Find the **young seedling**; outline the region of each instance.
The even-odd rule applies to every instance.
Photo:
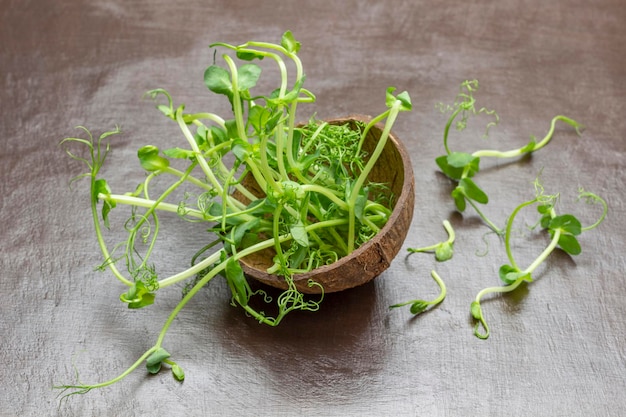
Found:
[[[448,240],[428,246],[417,248],[409,248],[407,249],[410,254],[417,253],[427,253],[434,252],[435,258],[438,262],[444,262],[452,258],[453,252],[453,246],[455,238],[455,232],[448,220],[443,220],[443,226],[448,234]],[[435,306],[442,302],[445,298],[447,291],[445,284],[438,274],[433,269],[431,275],[440,288],[440,295],[431,301],[427,301],[419,299],[396,304],[390,306],[391,309],[409,305],[411,305],[410,312],[417,315],[424,311],[429,306]]]
[[[410,312],[415,315],[417,315],[423,312],[430,306],[435,306],[441,303],[445,298],[447,293],[447,289],[444,282],[436,272],[437,271],[431,270],[431,276],[440,288],[440,293],[435,299],[428,301],[420,299],[413,300],[396,304],[390,306],[390,309],[402,307],[410,304]]]
[[[233,118],[225,119],[211,112],[186,112],[184,105],[176,105],[167,90],[157,89],[147,93],[154,99],[165,99],[156,108],[180,128],[184,140],[182,145],[162,150],[151,144],[138,149],[139,163],[148,175],[133,191],[117,194],[99,174],[110,149],[109,140],[119,129],[104,133],[96,139],[84,128],[87,138],[65,138],[62,145],[80,144],[88,150],[86,158],[67,148],[69,156],[87,165],[87,172],[73,179],[90,178],[91,210],[96,236],[104,258],[100,269],[109,269],[126,288],[119,298],[132,310],[154,305],[157,292],[176,284],[186,284],[182,299],[169,315],[153,345],[131,366],[115,378],[98,384],[68,384],[57,387],[73,395],[118,382],[145,362],[149,373],[156,373],[166,364],[178,381],[184,378],[183,370],[164,348],[165,337],[173,321],[189,301],[217,275],[224,277],[231,292],[231,303],[244,309],[247,314],[265,325],[276,326],[293,310],[316,311],[323,298],[323,287],[319,299],[309,300],[295,287],[292,276],[332,262],[350,253],[379,232],[391,214],[388,195],[376,191],[384,185],[369,182],[368,176],[382,152],[398,114],[411,109],[410,96],[405,92],[395,95],[393,86],[386,90],[387,110],[367,123],[358,124],[357,129],[320,122],[312,118],[303,128],[296,125],[296,110],[299,103],[312,103],[316,97],[302,86],[305,78],[301,61],[297,55],[300,45],[290,32],[285,32],[280,43],[248,42],[238,46],[221,43],[211,45],[234,53],[245,64],[238,66],[229,54],[222,55],[226,68],[211,64],[203,76],[208,90],[229,99]],[[171,276],[161,277],[152,259],[161,236],[161,221],[167,214],[176,215],[182,220],[207,224],[207,242],[192,258],[190,267]],[[252,291],[239,262],[243,257],[267,249],[275,249],[274,265],[267,271],[284,277],[287,288],[275,301],[276,314],[272,316],[256,309],[250,301],[256,296],[266,303],[274,302],[263,290]],[[275,61],[280,74],[280,86],[272,92],[256,95],[252,92],[261,74],[260,66],[250,62],[266,58]],[[128,233],[126,240],[110,248],[104,231],[112,226],[110,212],[123,206],[130,207],[130,217],[123,226]],[[384,122],[384,129],[373,151],[367,154],[361,149],[368,132],[375,124]],[[285,58],[292,61],[296,73],[290,85]],[[247,185],[246,178],[253,178],[262,195]],[[322,286],[310,280],[309,286]],[[185,194],[183,201],[175,196]]]
[[[521,284],[533,282],[532,274],[549,256],[558,247],[570,255],[578,255],[582,250],[577,238],[581,233],[595,228],[605,219],[608,209],[607,203],[600,197],[592,193],[580,190],[579,197],[593,203],[599,202],[603,207],[602,214],[596,222],[588,226],[583,227],[578,219],[570,214],[557,214],[556,207],[559,195],[544,195],[542,186],[537,179],[535,183],[537,192],[535,198],[522,203],[515,208],[507,221],[504,240],[505,247],[509,263],[502,265],[499,269],[499,276],[505,285],[485,288],[478,293],[471,305],[471,315],[477,321],[473,332],[478,338],[485,339],[489,337],[490,331],[485,319],[480,303],[485,295],[495,293],[508,293],[518,288]],[[519,267],[512,253],[511,239],[514,220],[523,208],[536,206],[540,219],[538,224],[547,231],[550,237],[550,243],[526,269]]]
[[[453,255],[453,249],[455,238],[455,232],[453,228],[448,220],[443,220],[443,226],[448,234],[448,239],[444,241],[428,246],[417,248],[407,248],[408,252],[413,253],[434,252],[436,260],[440,262],[444,262],[451,259]]]
[[[485,205],[490,201],[487,194],[473,179],[480,169],[481,158],[514,158],[535,152],[548,144],[553,136],[556,123],[561,121],[575,128],[579,134],[582,127],[579,123],[565,116],[559,115],[552,119],[549,131],[543,139],[538,142],[533,138],[523,147],[507,151],[489,150],[479,150],[472,153],[452,151],[449,146],[448,139],[451,126],[455,124],[456,130],[461,131],[466,128],[469,117],[481,114],[492,116],[493,120],[487,124],[486,137],[490,128],[494,126],[500,121],[496,111],[485,108],[477,109],[474,94],[478,89],[479,85],[477,80],[463,82],[454,104],[448,105],[438,104],[440,111],[451,113],[445,125],[443,136],[443,143],[446,154],[436,158],[436,163],[443,173],[457,184],[451,194],[458,212],[464,212],[468,203],[485,223],[495,232],[499,235],[504,234],[504,230],[500,228],[483,213],[478,204]]]

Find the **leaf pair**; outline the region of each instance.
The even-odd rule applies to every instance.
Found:
[[[452,152],[452,153],[438,157],[435,161],[444,174],[450,178],[458,181],[464,178],[473,177],[479,170],[480,158],[464,152]]]
[[[581,247],[576,237],[581,234],[583,229],[580,221],[574,216],[570,214],[555,216],[553,210],[554,202],[539,205],[537,209],[541,216],[540,224],[543,228],[548,230],[552,238],[558,229],[561,232],[558,240],[558,246],[570,255],[577,255],[581,253]]]
[[[400,104],[400,111],[410,111],[412,108],[412,103],[409,95],[407,91],[404,91],[395,96],[394,97],[393,93],[396,89],[395,87],[388,87],[386,91],[386,106],[391,109],[398,101]]]
[[[171,355],[168,351],[161,347],[158,347],[146,360],[146,365],[147,369],[151,374],[155,374],[159,372],[161,368],[163,363],[171,364],[172,373],[176,380],[180,381],[184,380],[185,376],[183,371],[181,367],[175,363],[168,359]]]
[[[225,276],[233,297],[241,306],[246,307],[252,294],[251,289],[246,279],[241,266],[233,257],[229,257],[226,261]]]
[[[248,221],[241,222],[241,220],[230,229],[230,231],[224,239],[224,249],[229,253],[234,253],[233,248],[239,249],[247,247],[259,241],[258,234],[254,232],[255,228],[260,224],[260,218],[254,218]]]
[[[499,277],[506,285],[510,285],[520,280],[528,282],[532,282],[533,280],[530,272],[526,272],[507,264],[500,266],[499,273]]]
[[[247,120],[248,125],[255,133],[259,137],[271,135],[278,124],[283,114],[282,112],[276,112],[271,108],[258,105],[254,105],[250,109]]]
[[[577,255],[581,253],[581,247],[576,237],[581,233],[582,229],[580,221],[574,216],[569,214],[557,216],[549,220],[548,229],[552,238],[558,229],[561,233],[558,240],[558,246],[570,255]]]
[[[457,187],[453,190],[451,194],[459,211],[463,212],[466,207],[466,198],[481,204],[488,204],[488,197],[484,191],[471,179],[479,170],[480,158],[472,156],[471,154],[460,152],[453,152],[436,158],[436,163],[444,174],[453,180],[458,182]]]
[[[229,100],[233,105],[233,101],[235,89],[231,78],[231,74],[226,70],[216,65],[211,65],[206,70],[204,76],[205,84],[213,93],[225,95]],[[246,98],[250,99],[249,89],[255,86],[261,74],[261,69],[258,65],[252,64],[245,64],[237,69],[236,80],[236,89],[242,99]]]
[[[145,170],[149,172],[153,172],[160,171],[169,167],[169,160],[159,154],[159,148],[150,144],[139,149],[137,153],[141,165]]]
[[[481,204],[488,204],[488,197],[484,191],[472,180],[469,178],[463,178],[458,184],[451,194],[455,202],[457,209],[462,213],[466,207],[466,199],[472,200]]]

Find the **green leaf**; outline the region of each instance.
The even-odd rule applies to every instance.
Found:
[[[163,113],[166,116],[170,118],[175,118],[175,116],[174,111],[172,107],[167,105],[164,105],[160,104],[162,105],[157,105],[157,109]]]
[[[408,111],[412,109],[412,105],[410,97],[408,92],[407,91],[403,91],[403,92],[397,95],[396,97],[402,104],[401,110],[406,111]]]
[[[465,177],[473,177],[479,170],[479,166],[480,158],[472,156],[471,154],[460,152],[453,152],[448,155],[442,155],[435,160],[441,171],[451,179],[459,180]]]
[[[265,107],[261,106],[252,106],[248,115],[248,122],[253,128],[257,135],[268,132],[267,128],[267,124],[270,119],[272,115],[271,111]]]
[[[365,207],[368,200],[368,187],[364,187],[359,190],[359,194],[355,202],[355,206],[354,210],[356,218],[360,221],[363,221]]]
[[[226,95],[231,101],[233,96],[232,85],[230,75],[228,71],[220,67],[215,65],[211,65],[206,69],[204,76],[204,81],[209,90],[217,94]]]
[[[213,140],[216,145],[225,142],[229,139],[229,137],[226,130],[219,127],[213,125],[209,127],[209,131],[211,136]]]
[[[109,220],[108,216],[111,210],[116,207],[116,203],[114,200],[104,199],[100,199],[98,196],[101,194],[108,196],[111,194],[111,190],[106,180],[104,179],[97,179],[94,183],[93,193],[92,198],[97,201],[103,200],[102,217],[105,227],[110,228]]]
[[[197,126],[196,133],[194,136],[194,139],[197,145],[201,148],[209,143],[209,132],[208,128],[204,125],[199,125],[201,126]],[[166,151],[163,152],[167,155]]]
[[[169,161],[165,158],[159,155],[159,149],[155,146],[151,145],[147,145],[139,149],[137,153],[141,165],[147,172],[153,172],[165,169],[169,167]]]
[[[473,318],[477,320],[481,320],[483,316],[482,314],[482,310],[479,302],[475,301],[474,300],[471,304],[470,311]]]
[[[575,216],[568,214],[553,217],[549,224],[549,229],[554,230],[559,229],[566,233],[576,236],[580,234],[582,230],[581,223]]]
[[[296,202],[303,199],[307,193],[303,189],[301,184],[297,182],[289,180],[281,181],[282,192],[275,192],[274,197],[284,202]]]
[[[474,181],[469,178],[464,178],[460,180],[459,185],[462,189],[466,197],[477,202],[481,204],[488,204],[488,197],[483,190],[474,183]]]
[[[396,101],[396,97],[392,93],[397,89],[394,87],[388,87],[386,91],[386,105],[389,109],[390,108],[394,105]]]
[[[297,100],[305,80],[304,74],[300,79],[298,79],[293,88],[285,93],[283,96],[280,96],[280,89],[274,90],[270,96],[265,98],[269,106],[273,108],[280,105],[286,105],[291,103]]]
[[[237,225],[232,229],[231,234],[231,239],[233,244],[238,248],[240,247],[242,239],[246,233],[250,230],[255,228],[260,222],[260,218],[254,218],[254,219],[247,221]]]
[[[232,152],[235,156],[240,162],[245,162],[248,157],[251,153],[252,149],[251,145],[247,142],[241,139],[234,139],[232,147]]]
[[[128,291],[120,295],[120,300],[128,304],[128,308],[133,309],[137,309],[145,307],[154,303],[155,295],[154,293],[150,292],[142,281],[136,281],[133,285]]]
[[[157,104],[156,108],[162,113],[169,118],[175,119],[175,112],[173,106],[173,101],[171,96],[166,90],[162,89],[155,89],[147,92],[146,91],[146,95],[149,95],[154,101],[160,95],[164,95],[168,101],[168,105]]]
[[[395,87],[388,87],[386,91],[386,107],[390,108],[396,105],[397,102],[400,102],[400,111],[409,111],[412,109],[412,105],[409,94],[405,91],[401,93],[397,96],[394,96],[393,93],[396,89]]]
[[[318,148],[314,153],[308,154],[303,155],[303,157],[297,161],[297,165],[298,169],[302,172],[307,172],[312,165],[317,162],[322,153]],[[294,152],[297,152],[297,148]]]
[[[162,362],[166,359],[170,357],[170,355],[164,348],[159,348],[149,356],[146,360],[146,366],[148,370],[152,374],[158,373],[161,368]]]
[[[159,372],[163,363],[160,362],[152,365],[146,365],[148,372],[152,374],[155,374]]]
[[[240,244],[241,248],[247,248],[261,242],[261,239],[258,233],[251,233],[247,232],[249,233],[245,233],[241,240]]]
[[[472,155],[468,153],[460,152],[451,152],[447,157],[447,161],[449,165],[455,168],[467,169],[466,177],[471,177],[479,171],[479,166],[480,158]]]
[[[264,198],[262,199],[258,199],[250,203],[246,208],[246,210],[251,209],[255,209],[250,213],[258,216],[259,215],[272,213],[275,211],[276,205],[272,203],[268,198]]]
[[[255,59],[263,60],[264,56],[261,52],[252,50],[247,50],[237,49],[236,54],[237,58],[246,61],[251,61]]]
[[[309,247],[309,242],[308,235],[302,220],[298,219],[298,220],[289,226],[290,233],[292,237],[296,243],[303,247]]]
[[[154,303],[155,298],[155,294],[153,293],[145,293],[141,298],[141,300],[137,302],[132,302],[128,304],[128,308],[131,309],[137,309],[145,307]]]
[[[452,258],[453,254],[453,246],[451,243],[447,242],[442,242],[435,250],[435,259],[440,262],[444,262]]]
[[[418,300],[413,303],[410,308],[410,312],[415,315],[419,314],[426,310],[429,304],[421,300]]]
[[[457,168],[463,168],[471,163],[475,158],[471,154],[462,152],[453,152],[447,156],[447,161],[450,166]]]
[[[171,158],[178,159],[193,159],[195,158],[195,154],[192,150],[175,147],[176,148],[172,148],[164,150],[163,153],[167,156]]]
[[[258,65],[254,64],[245,64],[238,68],[238,78],[237,76],[238,90],[241,91],[246,91],[255,86],[259,78],[261,73],[261,69]]]
[[[234,139],[239,138],[238,128],[237,127],[237,123],[235,119],[225,120],[226,135],[228,139]]]
[[[536,142],[534,138],[532,138],[525,146],[520,149],[520,152],[523,153],[528,153],[533,152],[536,146]]]
[[[450,178],[454,180],[460,180],[463,175],[463,169],[454,167],[448,163],[448,155],[443,155],[436,158],[435,161],[438,166],[443,173]]]
[[[226,70],[216,65],[212,65],[205,70],[204,78],[205,84],[213,93],[220,94],[227,96],[231,104],[233,99],[233,87],[230,73]],[[237,71],[237,83],[239,92],[246,92],[251,88],[255,86],[261,74],[261,68],[255,64],[243,64]]]
[[[146,364],[149,365],[153,365],[159,363],[160,363],[171,356],[164,348],[160,347],[151,354],[146,360]]]
[[[184,371],[183,370],[178,364],[174,364],[171,369],[174,377],[177,381],[183,381],[185,377]]]
[[[228,260],[226,265],[225,274],[230,288],[233,295],[242,306],[246,306],[250,297],[250,291],[249,286],[245,278],[243,271],[239,262],[230,257]]]
[[[291,31],[287,31],[282,35],[281,42],[281,46],[286,49],[289,53],[295,53],[299,52],[301,46],[300,42],[296,41]]]
[[[575,236],[568,234],[562,234],[559,238],[558,242],[558,246],[562,249],[567,253],[571,255],[577,255],[581,253],[581,248],[580,244]]]
[[[465,210],[466,206],[465,195],[462,188],[458,185],[451,193],[452,198],[454,199],[455,205],[457,209],[459,212],[463,212]]]
[[[509,265],[505,265],[500,266],[499,273],[499,277],[506,285],[510,285],[517,281],[521,278],[525,281],[530,282],[532,281],[531,274],[527,272],[520,271],[520,270]]]
[[[549,214],[553,206],[550,204],[542,204],[537,206],[537,210],[539,214],[546,215],[544,214]]]
[[[298,268],[305,260],[309,254],[308,247],[301,246],[296,243],[294,246],[296,246],[295,251],[291,250],[292,253],[288,257],[289,266],[293,268]],[[293,250],[293,245],[292,248]]]

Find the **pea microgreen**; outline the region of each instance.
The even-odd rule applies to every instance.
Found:
[[[535,183],[537,192],[534,198],[518,205],[507,220],[504,243],[508,259],[508,263],[501,265],[499,269],[499,276],[504,285],[485,288],[478,293],[471,305],[470,311],[472,316],[476,321],[473,334],[482,339],[489,338],[490,331],[481,308],[481,301],[485,295],[493,293],[506,293],[514,290],[523,284],[533,282],[532,274],[548,257],[552,252],[558,248],[573,256],[581,253],[581,247],[577,238],[581,233],[595,228],[603,221],[607,214],[608,206],[605,200],[594,194],[583,190],[579,190],[579,198],[583,198],[589,202],[600,203],[604,209],[596,222],[583,228],[580,221],[572,214],[557,214],[556,206],[559,198],[559,194],[545,195],[541,185],[537,179]],[[521,210],[534,205],[540,218],[538,224],[549,234],[550,240],[546,247],[529,266],[523,269],[519,267],[513,255],[511,239],[514,222]]]
[[[443,226],[448,235],[448,239],[444,241],[431,245],[417,248],[407,248],[408,254],[419,253],[434,253],[435,259],[439,262],[444,262],[450,260],[453,255],[453,247],[455,239],[455,232],[452,226],[448,220],[443,220]],[[433,270],[430,274],[440,288],[440,295],[431,301],[426,301],[419,299],[395,304],[390,307],[391,309],[410,305],[410,313],[417,315],[424,311],[430,306],[435,306],[441,303],[445,298],[447,291],[445,284],[439,275]]]
[[[177,284],[184,284],[183,297],[167,318],[154,344],[127,370],[109,381],[90,385],[80,383],[60,386],[70,395],[109,385],[122,379],[144,362],[149,372],[156,373],[166,365],[178,381],[184,379],[184,372],[163,347],[168,329],[184,306],[218,274],[226,280],[233,304],[261,323],[276,327],[288,313],[296,310],[317,311],[323,298],[323,287],[318,298],[305,297],[295,286],[292,276],[332,262],[350,253],[377,234],[390,217],[392,207],[384,184],[373,183],[367,178],[382,152],[398,113],[411,110],[410,96],[405,92],[397,94],[392,86],[385,93],[386,110],[366,123],[351,125],[334,125],[311,118],[303,127],[296,124],[296,111],[299,104],[315,102],[315,95],[304,87],[305,76],[298,52],[301,45],[288,30],[278,44],[252,41],[236,46],[217,42],[210,46],[225,51],[222,57],[225,67],[215,64],[209,66],[204,73],[204,83],[209,91],[226,98],[231,105],[232,117],[224,118],[211,112],[189,112],[164,89],[153,89],[146,94],[156,102],[156,109],[178,126],[185,141],[166,150],[148,144],[137,151],[138,163],[147,176],[133,191],[119,193],[99,174],[110,149],[110,139],[121,131],[117,128],[95,138],[86,128],[81,128],[88,138],[72,137],[62,140],[63,146],[82,145],[90,155],[84,157],[67,148],[68,155],[86,165],[87,172],[76,177],[90,179],[91,210],[97,239],[104,258],[100,269],[108,269],[127,289],[119,297],[131,310],[158,304],[157,292]],[[153,261],[161,235],[161,222],[173,215],[185,221],[207,224],[207,243],[192,258],[190,268],[170,276],[162,277]],[[250,254],[272,248],[276,255],[268,272],[283,276],[287,288],[274,300],[263,290],[253,290],[247,281],[239,261]],[[268,58],[275,63],[281,76],[278,88],[265,94],[256,92],[262,69],[254,61]],[[110,248],[105,236],[107,229],[112,228],[111,212],[127,207],[131,213],[123,226],[127,233],[127,239]],[[378,123],[384,124],[381,136],[369,154],[362,150],[363,142],[371,128]],[[258,297],[263,303],[273,303],[277,313],[273,316],[257,309],[250,299]],[[245,178],[253,178],[263,195],[246,185]],[[295,74],[288,73],[287,67],[295,68]],[[322,286],[310,280],[309,286]]]
[[[440,288],[440,293],[435,299],[428,301],[420,299],[413,300],[395,304],[390,306],[391,309],[405,306],[410,304],[410,312],[415,315],[417,315],[423,312],[430,306],[435,306],[441,303],[445,298],[447,293],[447,289],[445,283],[437,273],[433,269],[431,272],[431,276]]]
[[[572,126],[580,133],[581,124],[565,116],[557,116],[552,119],[549,131],[539,143],[533,138],[523,147],[504,152],[495,150],[480,150],[472,153],[452,151],[448,143],[449,132],[453,125],[460,131],[465,130],[469,117],[483,114],[493,118],[486,126],[485,138],[490,128],[498,124],[499,118],[495,111],[483,107],[478,110],[474,94],[478,88],[478,80],[463,81],[454,105],[437,105],[441,111],[451,113],[444,127],[443,144],[446,154],[438,157],[435,161],[440,170],[456,184],[451,194],[457,210],[463,213],[467,204],[471,205],[489,228],[503,238],[508,262],[499,267],[498,274],[504,285],[486,288],[480,291],[471,304],[470,312],[475,322],[474,333],[478,338],[485,339],[489,337],[490,331],[481,308],[481,301],[486,294],[512,292],[522,284],[533,282],[533,273],[557,247],[573,257],[581,253],[581,246],[578,239],[582,232],[596,228],[606,217],[608,209],[607,203],[596,194],[580,190],[579,197],[589,203],[600,203],[603,207],[603,212],[595,223],[583,227],[578,219],[570,214],[557,214],[556,207],[559,194],[546,195],[538,177],[535,181],[535,198],[517,205],[508,219],[504,228],[499,227],[485,216],[478,205],[488,204],[489,200],[486,192],[473,180],[480,169],[481,158],[514,158],[537,151],[548,144],[554,134],[556,122],[560,121]],[[521,210],[530,206],[536,206],[539,219],[536,225],[547,231],[550,239],[549,244],[527,268],[523,269],[519,267],[512,253],[512,227],[515,219]],[[455,234],[447,219],[443,224],[449,235],[448,240],[429,246],[408,249],[409,253],[434,252],[437,261],[446,261],[452,257]],[[445,285],[433,270],[433,277],[441,287],[441,295],[430,303],[419,299],[393,305],[392,308],[410,305],[412,314],[419,314],[430,305],[435,305],[442,301],[446,294]]]
[[[429,252],[433,252],[435,255],[435,259],[440,262],[444,262],[451,259],[453,255],[453,248],[456,235],[454,230],[452,226],[448,220],[443,220],[443,226],[448,234],[448,239],[444,241],[428,246],[416,248],[407,248],[408,252],[412,253]]]
[[[553,117],[549,130],[544,138],[538,143],[534,137],[523,147],[507,151],[502,151],[486,149],[476,151],[472,153],[452,151],[449,145],[449,138],[450,128],[454,125],[458,131],[463,131],[467,126],[468,119],[473,116],[483,114],[491,117],[493,119],[486,125],[485,138],[490,129],[499,123],[499,117],[495,111],[484,107],[477,109],[474,93],[479,89],[478,80],[467,80],[462,83],[455,102],[451,105],[438,104],[439,111],[450,114],[444,128],[443,139],[443,144],[446,154],[436,158],[436,164],[444,174],[457,184],[451,193],[456,209],[460,212],[464,212],[468,203],[485,223],[495,232],[500,235],[504,233],[503,229],[499,227],[485,215],[479,205],[486,205],[489,201],[489,197],[483,189],[473,179],[480,170],[481,159],[488,158],[514,158],[535,152],[547,145],[552,139],[555,129],[556,123],[560,121],[574,127],[579,134],[583,126],[574,120],[565,116],[560,115]]]

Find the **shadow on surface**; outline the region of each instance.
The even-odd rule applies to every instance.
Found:
[[[378,313],[376,309],[377,290],[375,281],[346,291],[326,295],[317,312],[292,312],[275,328],[258,324],[253,318],[244,316],[241,309],[233,308],[224,311],[223,347],[234,357],[259,365],[269,371],[266,383],[277,387],[283,395],[302,397],[302,389],[306,388],[308,401],[314,401],[317,393],[321,401],[328,401],[329,397],[352,398],[366,394],[369,380],[384,367],[385,355],[383,320],[373,320]],[[267,290],[275,298],[279,291]]]

